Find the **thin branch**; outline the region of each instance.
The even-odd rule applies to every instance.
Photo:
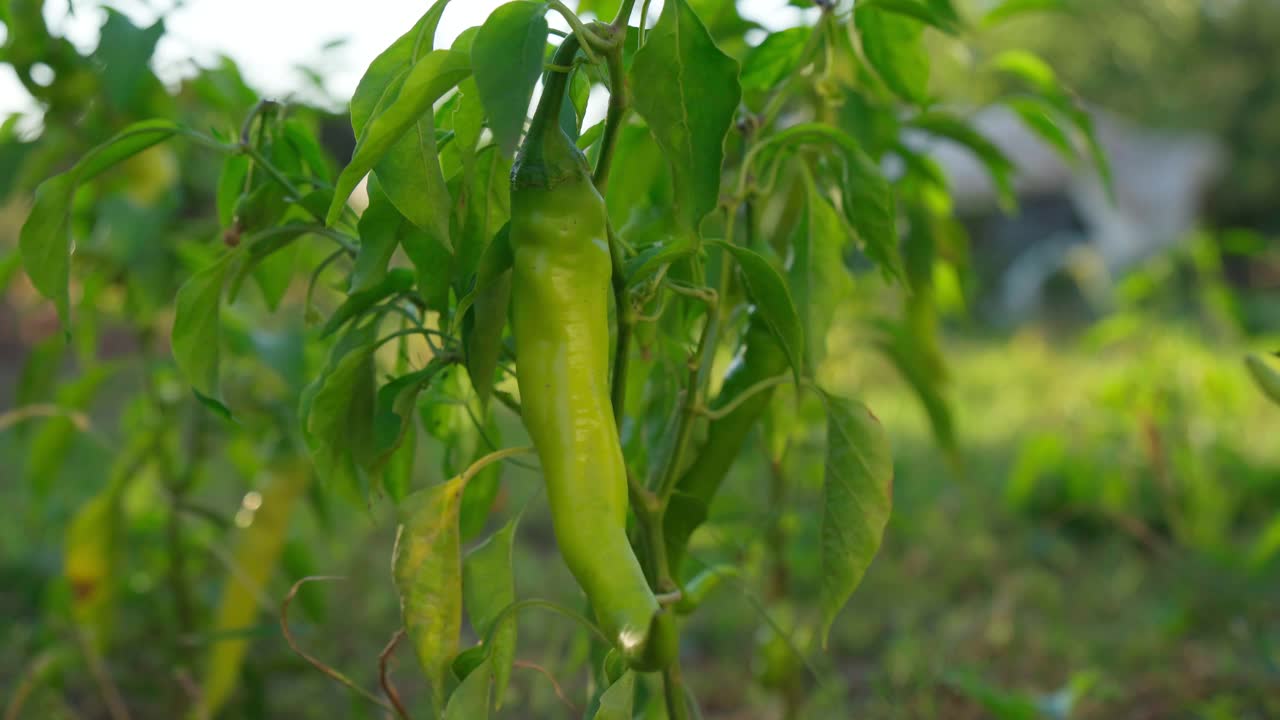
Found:
[[[571,712],[575,716],[581,715],[581,709],[571,702],[554,676],[544,667],[533,662],[517,659],[513,661],[514,667],[525,669],[530,669],[538,672],[544,676],[551,684],[556,695],[559,699]]]
[[[391,680],[389,672],[389,662],[396,648],[405,635],[404,628],[399,628],[393,635],[386,646],[379,655],[379,678],[381,687],[398,714],[404,720],[410,720],[410,716]]]
[[[388,711],[395,712],[394,707],[352,681],[339,671],[331,667],[304,651],[297,643],[288,625],[288,608],[302,585],[314,581],[331,581],[346,580],[342,577],[332,576],[307,576],[295,582],[281,604],[280,612],[280,623],[283,634],[289,646],[297,655],[327,676],[350,689],[363,698]]]

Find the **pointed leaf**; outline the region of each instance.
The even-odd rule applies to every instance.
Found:
[[[626,671],[601,695],[598,708],[592,720],[632,720],[635,691],[635,673],[631,671]]]
[[[648,123],[650,130],[665,153],[672,169],[678,217],[685,228],[696,233],[703,218],[718,205],[724,142],[741,97],[738,63],[719,49],[704,25],[685,0],[667,0],[657,23],[647,36],[646,43],[636,56],[629,75],[637,111]]]
[[[328,369],[303,394],[303,423],[319,475],[324,482],[335,485],[357,498],[366,499],[368,490],[367,470],[377,459],[375,436],[375,380],[374,345],[369,327],[352,331],[335,348]]]
[[[959,144],[967,148],[982,162],[995,183],[1002,207],[1011,210],[1016,204],[1016,197],[1012,183],[1012,177],[1015,171],[1014,165],[997,146],[962,120],[951,115],[938,111],[932,111],[925,113],[921,113],[911,120],[910,125]]]
[[[365,312],[386,298],[407,292],[412,288],[414,281],[414,273],[406,268],[394,268],[379,283],[365,290],[351,293],[327,321],[321,332],[321,338],[326,337],[334,333],[350,320],[358,318]]]
[[[1248,355],[1246,359],[1246,365],[1255,382],[1265,395],[1276,403],[1280,405],[1280,370],[1274,362],[1269,362],[1259,355]]]
[[[326,224],[331,225],[337,221],[349,196],[361,179],[395,147],[397,143],[425,114],[429,114],[434,102],[471,73],[469,60],[465,54],[450,50],[437,50],[423,56],[407,73],[393,99],[387,102],[385,97],[380,100],[359,135],[351,162],[343,169],[336,182],[334,197],[327,214]]]
[[[518,0],[503,5],[494,10],[476,34],[471,49],[471,61],[475,71],[475,81],[495,138],[505,156],[512,156],[522,133],[534,89],[542,72],[548,34],[548,24],[545,16],[547,3]]]
[[[485,660],[470,672],[450,697],[443,716],[443,720],[487,720],[490,716],[489,699],[491,682],[493,673],[490,668],[491,661]]]
[[[21,230],[19,242],[24,267],[33,286],[43,295],[54,302],[59,317],[65,328],[70,322],[69,298],[71,239],[69,209],[75,189],[75,179],[69,172],[49,178],[37,187],[31,211]]]
[[[444,707],[451,661],[458,652],[462,615],[462,584],[458,509],[464,484],[460,476],[447,482],[415,492],[404,500],[393,555],[393,576],[400,598],[404,626],[431,686],[433,700],[438,713]],[[470,718],[487,717],[489,673],[486,665],[472,673],[455,694],[462,697],[470,714],[457,716]],[[481,694],[480,703],[475,703],[474,694]],[[473,686],[481,682],[482,694]],[[450,699],[449,707],[454,707],[454,699]]]
[[[463,585],[464,603],[473,628],[479,637],[485,638],[503,610],[516,600],[513,570],[513,547],[518,518],[515,518],[469,553],[463,561]],[[500,708],[509,680],[515,656],[517,627],[515,614],[508,613],[497,630],[493,631],[493,646],[489,652],[495,683],[495,706]]]
[[[805,345],[804,328],[791,295],[783,278],[773,266],[762,256],[746,248],[717,241],[713,243],[731,253],[737,262],[744,278],[748,293],[770,330],[784,350],[798,383],[804,372],[804,349]]]
[[[989,10],[983,18],[982,23],[985,27],[991,27],[1027,13],[1061,11],[1067,10],[1066,0],[1005,0]]]
[[[923,42],[923,24],[917,20],[873,7],[865,7],[860,3],[855,9],[854,20],[861,39],[863,51],[868,61],[888,87],[904,99],[919,104],[927,101],[930,62],[928,52]]]
[[[506,326],[511,288],[511,276],[512,258],[509,235],[509,225],[504,225],[482,256],[473,293],[473,302],[463,329],[468,374],[482,406],[488,403],[502,346],[503,331]]]
[[[893,466],[887,435],[877,418],[861,403],[828,395],[826,401],[828,418],[827,447],[823,488],[823,515],[820,532],[821,546],[822,581],[820,595],[822,644],[825,649],[831,627],[836,617],[856,588],[879,549],[891,509]]]
[[[806,342],[805,359],[811,371],[816,370],[825,356],[827,335],[836,309],[847,295],[852,283],[844,261],[844,249],[848,235],[838,213],[822,195],[806,171],[806,211],[792,241],[793,257],[789,275],[789,283],[801,321]]]
[[[221,404],[219,377],[220,314],[223,286],[234,255],[227,252],[215,263],[194,274],[179,290],[176,297],[174,321],[171,337],[171,346],[176,364],[195,392],[204,398]]]
[[[742,65],[740,82],[744,91],[770,91],[777,87],[781,81],[799,69],[803,51],[813,32],[810,28],[798,27],[769,34],[761,44],[751,50],[746,56]]]

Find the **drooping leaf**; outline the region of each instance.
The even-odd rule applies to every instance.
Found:
[[[442,720],[487,720],[490,716],[489,698],[492,680],[491,661],[486,659],[465,676],[462,682],[449,698]]]
[[[793,259],[788,273],[789,282],[804,331],[803,335],[806,341],[805,358],[810,370],[816,369],[825,357],[827,335],[836,308],[845,297],[852,284],[844,262],[844,248],[848,237],[838,213],[823,196],[806,170],[806,211],[792,239]]]
[[[193,389],[206,403],[215,403],[214,408],[226,408],[222,403],[219,378],[221,299],[225,280],[235,254],[227,253],[214,263],[193,275],[179,290],[176,297],[174,321],[171,337],[171,347],[177,366]]]
[[[462,53],[450,50],[436,50],[421,57],[406,74],[393,99],[388,101],[385,94],[379,101],[359,134],[351,162],[341,172],[335,184],[334,197],[326,217],[326,224],[333,225],[341,215],[347,199],[360,180],[393,149],[398,141],[430,111],[434,102],[468,76],[471,71],[468,57]]]
[[[334,312],[321,330],[321,338],[331,335],[349,321],[358,318],[366,311],[385,299],[410,290],[414,282],[414,273],[406,268],[395,268],[386,274],[381,281],[370,288],[349,294],[347,298]]]
[[[778,153],[802,146],[816,144],[837,152],[844,161],[838,165],[841,176],[836,180],[842,194],[842,210],[863,244],[866,254],[889,275],[901,277],[901,261],[898,251],[898,233],[896,227],[896,205],[892,187],[878,165],[868,157],[848,134],[836,128],[820,123],[804,123],[784,130],[771,137],[760,153],[762,167],[768,167]]]
[[[626,671],[601,695],[598,707],[592,720],[631,720],[633,716],[633,708],[635,693],[635,673],[631,671]]]
[[[119,162],[171,137],[180,131],[181,127],[168,120],[148,120],[131,125],[104,143],[91,150],[70,170],[47,179],[36,189],[34,205],[20,232],[19,241],[24,267],[35,289],[54,303],[64,327],[70,323],[69,299],[70,265],[72,242],[68,215],[76,188]]]
[[[866,58],[886,85],[904,99],[921,105],[927,100],[930,63],[928,51],[923,42],[924,25],[918,20],[875,7],[868,7],[860,4],[855,8],[854,19]]]
[[[393,556],[393,577],[400,597],[402,617],[406,631],[430,683],[433,701],[438,713],[445,708],[451,660],[458,653],[462,616],[462,578],[458,510],[464,484],[460,476],[449,481],[415,492],[404,500]],[[468,678],[477,678],[469,684],[465,681],[454,697],[461,695],[470,714],[452,717],[480,718],[488,715],[489,671],[478,668]],[[474,700],[473,694],[481,695],[479,703]],[[481,683],[482,693],[473,686]]]
[[[404,135],[395,141],[373,168],[387,196],[404,217],[445,248],[451,247],[447,220],[449,199],[440,165],[432,113],[427,111],[411,123]],[[370,120],[386,110],[391,102],[397,98],[416,63],[433,50],[435,32],[448,0],[437,0],[414,27],[375,59],[362,78],[352,98],[351,113],[353,130],[359,138]]]
[[[715,244],[723,248],[732,255],[741,270],[748,293],[767,325],[782,347],[788,359],[798,383],[805,371],[805,346],[804,327],[785,281],[776,269],[761,255],[746,248],[717,241]]]
[[[637,111],[647,122],[672,168],[678,218],[687,230],[697,234],[701,220],[718,204],[724,142],[741,97],[737,62],[718,48],[704,25],[685,0],[669,0],[641,50],[637,54],[629,75]]]
[[[1276,403],[1280,405],[1280,370],[1274,362],[1269,362],[1259,355],[1248,355],[1246,359],[1246,365],[1257,386],[1261,389],[1266,396]]]
[[[374,465],[378,457],[375,433],[375,373],[373,332],[375,323],[351,331],[335,346],[326,371],[304,391],[302,406],[303,427],[321,480],[362,500],[367,497],[369,488],[367,469]]]
[[[1033,132],[1051,145],[1065,161],[1072,162],[1075,158],[1075,149],[1069,136],[1054,115],[1052,106],[1038,97],[1026,96],[1004,99],[1004,103],[1017,114],[1024,124]]]
[[[968,149],[982,162],[995,183],[1000,203],[1007,210],[1012,210],[1016,205],[1016,197],[1012,182],[1012,177],[1017,169],[998,147],[968,124],[958,118],[940,111],[932,111],[916,115],[909,125],[924,130],[931,134],[957,143]]]
[[[517,0],[505,4],[494,10],[476,34],[471,49],[471,62],[475,71],[475,81],[495,138],[505,157],[513,155],[523,129],[534,88],[542,73],[548,30],[546,3]]]
[[[950,34],[958,34],[962,28],[962,22],[951,0],[862,0],[857,7],[878,10],[910,18]]]
[[[1004,0],[992,8],[983,16],[982,25],[989,27],[1003,23],[1025,14],[1039,12],[1065,11],[1067,7],[1065,0]]]
[[[879,549],[892,505],[893,463],[887,436],[877,418],[861,403],[828,395],[826,401],[828,419],[827,448],[823,486],[823,516],[820,530],[822,578],[820,597],[821,616],[820,633],[824,649],[834,620],[856,588]]]
[[[468,374],[482,406],[488,403],[502,346],[502,334],[506,325],[511,288],[511,274],[512,258],[508,226],[504,225],[482,255],[474,289],[472,306],[463,329]]]
[[[802,58],[803,51],[813,32],[810,28],[798,27],[769,34],[762,43],[750,51],[743,61],[740,80],[743,91],[767,91],[776,88],[781,81],[799,69]]]
[[[463,593],[465,607],[472,626],[480,639],[486,637],[504,609],[516,600],[513,570],[513,546],[518,520],[518,516],[466,555],[463,565]],[[495,707],[501,707],[512,669],[515,655],[517,629],[515,613],[508,613],[501,621],[501,625],[492,633],[493,645],[490,651],[491,665],[494,676],[494,693]]]

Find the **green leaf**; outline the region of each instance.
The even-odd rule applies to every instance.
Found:
[[[450,201],[440,165],[433,117],[429,108],[407,126],[407,130],[375,164],[374,170],[386,194],[401,214],[445,248],[451,247],[447,220]],[[448,0],[438,0],[409,32],[400,38],[373,61],[358,85],[351,103],[352,126],[358,137],[363,133],[370,120],[382,113],[401,91],[411,71],[423,56],[433,49],[435,32]]]
[[[1062,91],[1055,72],[1045,61],[1030,51],[1018,49],[1002,51],[990,61],[990,66],[994,69],[1022,81],[1045,96],[1058,96]]]
[[[542,71],[549,27],[545,16],[547,3],[518,0],[503,5],[494,10],[476,34],[471,49],[471,62],[474,68],[476,85],[489,120],[489,125],[505,157],[512,157],[523,130],[533,92]]]
[[[448,364],[437,359],[428,364],[425,368],[399,376],[378,389],[374,414],[374,444],[378,460],[375,465],[379,464],[401,446],[409,432],[413,429],[413,412],[416,407],[418,395]]]
[[[867,60],[887,86],[904,99],[919,104],[927,102],[930,60],[928,52],[923,42],[923,24],[917,20],[859,4],[854,13],[854,19]]]
[[[796,27],[768,35],[762,43],[750,51],[743,61],[740,80],[743,91],[767,91],[775,89],[781,81],[798,70],[806,44],[814,31],[806,27]]]
[[[956,445],[956,433],[951,408],[944,394],[944,369],[936,360],[937,356],[936,339],[932,336],[921,338],[908,329],[886,320],[875,322],[879,331],[874,344],[891,362],[917,395],[924,407],[936,439],[944,449],[954,452]]]
[[[462,614],[462,578],[458,510],[464,484],[460,476],[451,480],[413,493],[404,502],[393,554],[393,576],[400,598],[404,626],[428,679],[437,713],[444,707],[451,662],[459,649]],[[484,665],[471,673],[451,699],[446,717],[480,718],[488,715],[489,669]],[[456,700],[469,714],[450,714]]]
[[[989,10],[983,18],[982,23],[984,27],[991,27],[1027,13],[1040,12],[1065,11],[1068,9],[1065,0],[1005,0]]]
[[[45,180],[36,190],[34,204],[20,232],[19,241],[24,266],[33,286],[44,296],[54,302],[60,319],[64,327],[70,324],[69,291],[72,242],[68,216],[77,185],[89,180],[118,163],[176,134],[182,128],[169,120],[148,120],[131,125],[104,143],[92,149],[70,170]]]
[[[47,419],[29,441],[26,468],[29,483],[38,497],[45,497],[54,486],[62,469],[67,462],[69,453],[77,434],[85,430],[65,414]],[[56,406],[67,412],[86,412],[104,384],[114,376],[119,367],[113,364],[93,366],[74,379],[69,380],[58,388],[55,400]]]
[[[1115,202],[1114,182],[1108,160],[1098,139],[1092,116],[1078,101],[1061,86],[1053,69],[1040,57],[1028,51],[1015,49],[1001,52],[990,61],[989,66],[996,71],[1014,79],[1027,86],[1065,117],[1069,119],[1079,133],[1083,135],[1092,159],[1110,199]]]
[[[326,337],[334,333],[350,320],[357,318],[383,300],[394,295],[408,292],[412,288],[414,280],[413,273],[406,268],[394,268],[381,281],[369,289],[351,293],[327,321],[321,332],[321,338]]]
[[[857,4],[859,8],[875,9],[913,19],[954,35],[959,33],[962,28],[962,24],[957,12],[949,0],[864,0]]]
[[[393,99],[381,98],[359,135],[351,161],[338,177],[333,200],[326,217],[326,224],[333,225],[340,217],[348,197],[362,178],[395,147],[397,142],[425,115],[429,115],[434,102],[470,74],[469,60],[465,54],[450,50],[436,50],[422,57],[408,72]]]
[[[480,261],[486,248],[510,218],[510,180],[511,162],[491,145],[488,150],[478,155],[474,175],[469,185],[459,191],[464,213],[456,233],[457,243],[456,267],[454,272],[455,292],[460,297],[469,289],[468,284],[479,268]]]
[[[411,413],[406,422],[403,441],[389,456],[383,472],[383,489],[396,505],[403,502],[413,484],[413,468],[417,459],[417,427],[416,422]]]
[[[251,161],[247,155],[233,154],[225,157],[219,178],[216,193],[216,205],[220,225],[225,228],[230,227],[234,221],[235,209],[241,196],[245,189],[245,183]]]
[[[635,673],[631,671],[626,671],[601,695],[598,708],[593,716],[593,720],[631,720],[633,716],[633,708],[635,692]]]
[[[723,248],[733,255],[742,273],[748,293],[768,327],[783,349],[793,370],[797,384],[804,373],[804,349],[805,345],[804,328],[784,279],[772,265],[762,255],[743,247],[716,240],[713,244]]]
[[[360,221],[359,228],[363,243],[371,242],[376,246],[394,246],[398,244],[415,267],[418,288],[429,309],[442,311],[447,303],[450,275],[453,259],[449,251],[426,232],[416,226],[401,214],[387,195],[378,177],[374,175],[368,183],[369,205]],[[360,261],[358,256],[356,270],[360,272]]]
[[[450,697],[442,720],[487,720],[490,716],[489,699],[492,676],[491,660],[486,660],[470,672]]]
[[[361,242],[350,279],[349,294],[365,291],[379,284],[386,277],[389,264],[398,246],[398,237],[402,216],[381,189],[381,183],[372,176],[369,181],[369,205],[361,216],[357,227]]]
[[[822,645],[825,649],[832,624],[858,585],[880,547],[892,504],[893,463],[887,436],[877,418],[862,403],[826,395],[828,421],[827,446],[823,487],[823,514],[820,532],[822,576],[820,595]]]
[[[674,184],[677,215],[684,227],[697,234],[702,219],[718,205],[723,155],[723,145],[741,97],[737,62],[719,50],[703,23],[684,0],[667,0],[657,23],[649,33],[645,45],[637,54],[629,75],[637,112],[645,119],[671,165]]]
[[[234,253],[226,253],[213,264],[206,267],[190,277],[178,291],[175,301],[175,313],[171,339],[172,352],[179,370],[198,395],[207,400],[222,405],[219,377],[220,313],[223,287]]]
[[[330,163],[315,134],[296,118],[287,118],[284,124],[284,138],[293,149],[306,163],[309,169],[320,179],[327,183],[332,181],[332,170]]]
[[[474,630],[479,637],[485,638],[503,610],[516,600],[513,567],[513,545],[518,520],[518,516],[466,555],[463,565],[463,588],[464,604]],[[509,613],[502,619],[500,628],[493,631],[493,645],[489,653],[494,679],[495,708],[501,708],[513,665],[515,655],[517,628],[515,614]]]
[[[969,149],[984,165],[996,185],[1001,206],[1010,212],[1016,205],[1016,196],[1012,183],[1015,167],[998,147],[963,121],[951,115],[938,111],[931,111],[917,115],[911,120],[910,125],[936,136],[955,142]]]
[[[1246,359],[1246,365],[1255,382],[1265,395],[1276,403],[1280,405],[1280,371],[1274,363],[1270,363],[1259,355],[1248,355]]]
[[[807,340],[805,358],[811,371],[817,368],[825,357],[827,335],[836,309],[853,286],[844,261],[844,246],[848,236],[838,213],[823,196],[806,169],[805,174],[807,200],[805,213],[792,239],[793,257],[789,272],[789,283]]]
[[[149,89],[147,85],[159,85],[149,66],[157,44],[165,32],[163,18],[144,29],[136,26],[123,13],[107,7],[107,17],[101,29],[98,45],[92,56],[103,67],[100,75],[105,95],[116,110],[144,111],[146,97],[142,94]]]
[[[627,261],[624,267],[624,273],[628,287],[632,286],[643,280],[664,265],[668,265],[693,254],[697,249],[697,243],[689,237],[676,237],[669,243],[659,243],[646,248],[635,256]]]
[[[362,499],[368,495],[367,468],[373,466],[378,457],[375,433],[375,373],[373,323],[368,327],[353,330],[334,348],[327,370],[305,390],[302,404],[303,424],[318,474],[322,480]]]
[[[1075,160],[1075,148],[1070,138],[1053,114],[1053,108],[1051,104],[1037,97],[1024,96],[1009,98],[1002,101],[1013,110],[1030,130],[1054,147],[1063,159],[1070,162]]]
[[[75,179],[70,172],[50,177],[36,188],[32,209],[20,232],[19,244],[24,266],[33,286],[43,295],[54,302],[60,319],[65,328],[70,322],[69,298],[71,239],[69,210],[75,187]]]
[[[494,377],[502,347],[502,335],[506,326],[511,288],[512,251],[510,246],[509,225],[504,225],[486,249],[481,259],[474,289],[472,305],[463,328],[463,338],[466,351],[467,370],[482,407],[488,403],[494,381]]]
[[[896,210],[892,187],[875,162],[867,156],[848,134],[836,128],[820,123],[804,123],[787,129],[774,135],[762,145],[760,167],[768,167],[772,157],[782,150],[809,144],[818,144],[838,152],[844,161],[841,168],[843,175],[837,181],[842,193],[842,210],[862,241],[867,255],[887,273],[901,277],[901,261],[898,254],[898,235],[896,227]]]

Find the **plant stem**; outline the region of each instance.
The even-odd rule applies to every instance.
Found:
[[[632,14],[636,0],[623,0],[620,8],[611,25],[616,29],[621,29],[625,32]]]
[[[636,314],[628,298],[622,255],[622,250],[610,224],[608,230],[610,251],[612,263],[612,287],[615,301],[617,330],[611,393],[611,402],[617,427],[620,432],[625,415],[625,405],[631,341]]]
[[[606,60],[610,81],[610,93],[605,124],[601,139],[600,153],[593,176],[593,181],[601,195],[605,194],[613,157],[619,133],[624,122],[628,111],[626,82],[626,76],[622,61],[622,46],[627,28],[623,27],[617,40],[618,45],[606,55]]]

